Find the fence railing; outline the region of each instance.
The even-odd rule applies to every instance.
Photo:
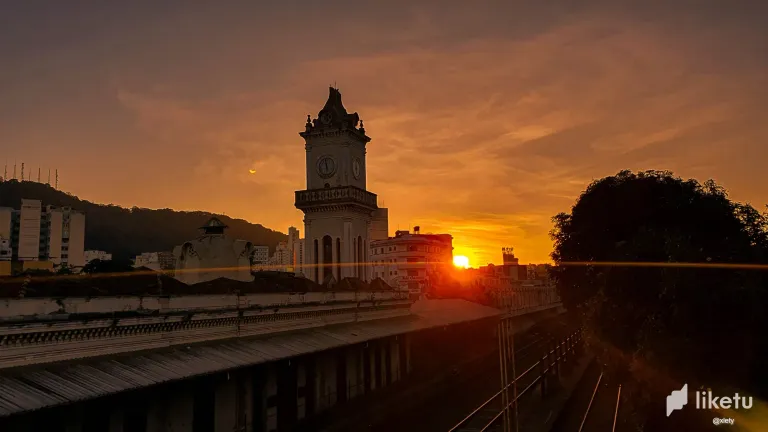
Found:
[[[485,432],[503,423],[503,431],[511,431],[512,417],[518,415],[518,407],[520,399],[538,386],[542,398],[548,395],[550,382],[554,377],[559,377],[561,367],[564,362],[571,361],[577,357],[577,351],[582,345],[581,329],[562,339],[562,340],[549,350],[532,365],[508,382],[495,394],[488,399],[452,428],[449,432],[457,432],[469,427],[470,423],[482,412],[486,412],[494,407],[502,406],[497,413],[488,421],[480,425],[473,425],[472,430],[477,430]],[[505,376],[505,362],[501,353],[502,361],[502,376]],[[510,401],[509,390],[514,390],[513,396]],[[521,391],[517,390],[518,386],[524,387]],[[502,352],[506,351],[502,343]],[[500,331],[500,338],[504,337]]]

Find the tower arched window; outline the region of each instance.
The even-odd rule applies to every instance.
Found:
[[[363,248],[363,241],[361,236],[358,236],[357,241],[357,277],[363,279],[363,265],[364,261]]]
[[[339,281],[342,279],[341,257],[341,243],[340,238],[336,238],[336,263],[337,271],[336,269],[337,276],[336,276]]]
[[[310,259],[310,264],[312,267],[312,272],[313,278],[315,282],[320,282],[319,279],[319,251],[318,240],[316,239],[312,242],[314,243],[313,248],[313,253],[311,261]]]
[[[330,235],[325,235],[322,240],[323,260],[323,270],[321,283],[325,281],[333,272],[333,241]]]

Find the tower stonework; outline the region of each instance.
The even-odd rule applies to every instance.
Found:
[[[357,113],[349,114],[343,106],[339,89],[330,87],[328,100],[315,119],[308,116],[304,131],[299,134],[305,139],[307,189],[295,192],[295,206],[304,212],[305,236],[304,259],[306,276],[319,283],[326,283],[332,278],[338,281],[346,277],[356,277],[366,281],[371,280],[368,262],[369,235],[373,212],[378,208],[376,195],[366,190],[366,145],[370,140]]]

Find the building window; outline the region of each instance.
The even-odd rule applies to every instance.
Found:
[[[313,243],[314,243],[314,247],[312,259],[310,261],[313,268],[312,273],[314,277],[315,282],[319,282],[318,278],[319,276],[318,260],[319,250],[318,240],[316,238]]]
[[[358,278],[364,279],[363,270],[364,272],[363,265],[364,261],[363,248],[364,247],[362,237],[358,235],[357,242],[357,261],[358,265],[357,268]]]
[[[341,281],[342,277],[342,272],[340,259],[341,253],[341,245],[340,238],[336,238],[336,256],[337,276],[337,280]]]

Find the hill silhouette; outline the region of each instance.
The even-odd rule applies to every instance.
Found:
[[[190,212],[167,209],[126,208],[110,204],[105,205],[89,202],[45,184],[27,181],[12,180],[0,182],[0,206],[19,208],[22,198],[41,200],[43,205],[69,206],[86,214],[85,250],[102,250],[113,254],[113,259],[130,259],[143,252],[170,251],[176,246],[199,235],[199,229],[211,216],[216,216],[229,227],[226,234],[232,238],[248,240],[258,245],[269,246],[271,251],[275,248],[278,242],[287,240],[287,235],[241,219],[235,219],[222,215],[199,211]]]

